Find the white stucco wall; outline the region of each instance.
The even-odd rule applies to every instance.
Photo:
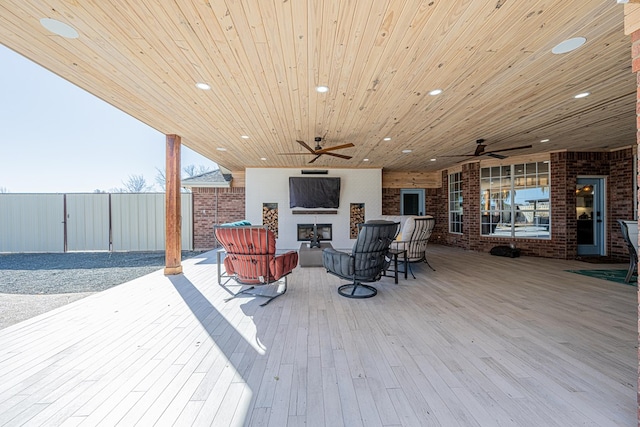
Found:
[[[336,214],[302,215],[293,215],[292,210],[303,210],[298,208],[293,209],[289,208],[289,176],[303,176],[300,168],[283,169],[265,168],[247,168],[245,177],[246,181],[246,218],[253,224],[262,224],[262,213],[263,203],[278,203],[278,236],[277,245],[278,251],[287,250],[296,250],[301,246],[296,234],[297,224],[320,223],[333,223],[333,239],[331,243],[335,249],[351,249],[355,240],[349,237],[349,212],[351,203],[365,203],[365,219],[380,217],[382,210],[382,169],[328,169],[328,175],[303,175],[309,177],[341,177],[340,205]],[[321,168],[308,168],[314,170]]]

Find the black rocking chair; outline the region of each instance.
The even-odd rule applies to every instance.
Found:
[[[353,282],[339,286],[338,293],[343,296],[351,298],[367,298],[375,296],[378,292],[375,287],[361,283],[364,282],[374,282],[380,279],[384,271],[388,268],[390,261],[387,255],[390,245],[397,233],[400,225],[398,222],[384,221],[377,221],[373,223],[362,224],[351,254],[338,251],[332,248],[324,248],[323,253],[323,264],[327,272]]]

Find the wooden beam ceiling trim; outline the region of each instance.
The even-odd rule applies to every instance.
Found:
[[[383,171],[382,176],[382,188],[441,188],[442,183],[441,174],[440,172],[432,172],[428,173],[422,172],[401,172]]]

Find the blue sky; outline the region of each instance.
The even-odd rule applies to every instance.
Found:
[[[130,175],[143,175],[148,184],[155,184],[156,168],[165,168],[165,136],[157,131],[5,47],[0,45],[0,187],[12,193],[33,193],[92,192],[97,189],[106,191],[123,186]],[[190,164],[218,168],[213,162],[183,146],[181,162],[183,166]]]

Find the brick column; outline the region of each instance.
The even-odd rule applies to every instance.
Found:
[[[194,247],[197,250],[206,250],[213,249],[216,245],[215,238],[213,232],[213,226],[217,224],[227,223],[246,219],[245,214],[245,187],[213,188],[194,187],[192,190],[194,207],[193,211]]]

